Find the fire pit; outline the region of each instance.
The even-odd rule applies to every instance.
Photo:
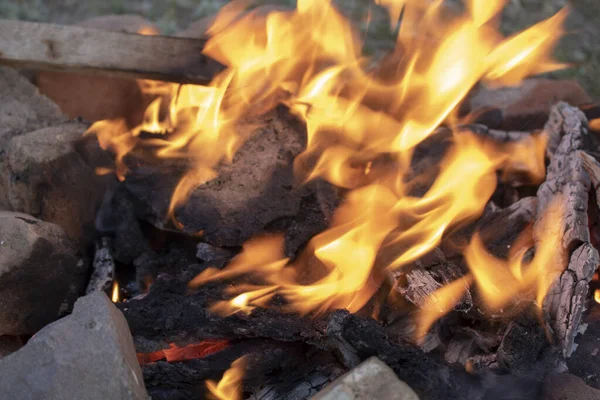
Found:
[[[46,55],[22,54],[15,45],[0,50],[19,65],[74,68],[73,43],[115,43],[165,52],[202,46],[202,53],[185,59],[201,69],[191,70],[180,61],[149,62],[137,71],[133,62],[106,61],[82,49],[76,72],[38,72],[38,85],[62,106],[63,112],[14,69],[0,69],[0,142],[0,205],[7,210],[0,213],[0,389],[16,398],[77,398],[228,399],[429,399],[600,398],[596,340],[600,340],[598,267],[600,238],[600,111],[576,83],[529,77],[567,67],[551,60],[552,49],[561,36],[566,10],[507,39],[498,32],[498,17],[505,3],[470,1],[462,7],[450,3],[381,1],[398,36],[393,51],[365,57],[357,28],[328,1],[302,0],[295,9],[247,9],[247,3],[231,2],[213,19],[204,40],[165,38],[142,26],[136,29],[141,35],[25,24],[22,30],[51,32]],[[72,82],[124,88],[127,106],[106,113],[52,93],[58,82]],[[121,74],[121,78],[78,75],[87,69]],[[97,121],[71,120],[61,113],[89,116]],[[174,82],[141,79],[157,76]],[[96,381],[105,376],[110,386]]]

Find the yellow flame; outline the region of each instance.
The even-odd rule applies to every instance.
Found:
[[[446,16],[441,1],[381,0],[377,2],[388,9],[392,23],[403,15],[396,43],[401,55],[393,78],[379,76],[378,69],[368,68],[375,61],[361,55],[362,42],[351,23],[327,0],[298,0],[295,11],[275,11],[265,14],[245,12],[251,1],[233,1],[223,8],[210,29],[204,53],[227,67],[207,86],[165,84],[148,81],[139,82],[150,100],[141,125],[130,127],[126,121],[102,121],[93,125],[88,133],[97,135],[101,147],[115,153],[117,177],[124,180],[129,170],[125,157],[192,160],[193,166],[178,184],[169,207],[171,216],[197,186],[216,177],[215,166],[230,161],[248,137],[236,126],[249,117],[283,104],[307,125],[307,149],[295,159],[295,172],[302,181],[320,178],[351,190],[335,214],[330,228],[313,238],[301,256],[292,263],[284,257],[282,237],[255,238],[246,244],[242,252],[224,270],[207,269],[189,284],[194,287],[208,282],[252,275],[254,284],[236,284],[226,291],[231,299],[215,304],[212,309],[218,313],[250,312],[257,307],[267,307],[275,295],[284,297],[290,310],[305,313],[318,313],[337,308],[359,311],[379,288],[386,270],[402,268],[438,246],[448,230],[478,218],[496,188],[498,170],[508,180],[516,171],[538,182],[545,176],[544,161],[546,135],[537,135],[509,144],[493,143],[469,132],[455,132],[437,171],[428,171],[422,176],[412,176],[411,162],[416,147],[435,134],[442,123],[452,125],[454,112],[478,81],[497,85],[516,84],[528,76],[562,67],[550,60],[549,53],[561,34],[566,10],[510,38],[504,38],[495,25],[505,0],[470,0],[463,15]],[[533,262],[525,266],[513,260],[507,264],[488,255],[476,236],[466,254],[472,273],[435,295],[440,310],[422,319],[421,334],[441,314],[448,312],[465,284],[473,279],[492,308],[504,305],[509,297],[493,288],[501,281],[511,283],[511,294],[536,288],[539,302],[549,285],[542,277],[551,252],[540,242]],[[435,176],[423,195],[414,195],[412,189],[427,176]],[[497,273],[485,265],[498,265]]]
[[[219,400],[242,400],[242,381],[246,367],[247,361],[245,356],[234,361],[229,369],[224,374],[220,381],[217,383],[211,380],[207,380],[206,383],[207,388],[214,397]]]
[[[113,282],[112,292],[111,299],[113,303],[115,303],[119,302],[120,297],[119,288],[118,282],[114,281]]]
[[[473,279],[471,275],[466,275],[441,288],[429,296],[426,301],[417,317],[417,329],[416,336],[418,340],[422,340],[427,332],[436,321],[451,311],[454,307],[462,298],[464,294],[468,289]]]
[[[597,288],[594,292],[594,299],[596,303],[600,303],[600,290],[598,289]]]
[[[479,236],[475,236],[464,254],[470,270],[474,277],[481,295],[488,306],[492,309],[498,310],[511,302],[516,295],[534,291],[534,299],[540,308],[547,292],[556,277],[556,273],[564,269],[563,250],[561,246],[562,234],[562,226],[564,211],[558,203],[554,203],[544,212],[544,216],[541,221],[541,231],[546,233],[535,246],[535,254],[529,263],[524,264],[523,256],[528,249],[517,245],[512,245],[508,260],[502,260],[495,257],[487,251]]]

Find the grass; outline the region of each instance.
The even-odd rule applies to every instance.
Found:
[[[139,14],[156,24],[163,33],[170,34],[183,29],[193,21],[215,13],[228,1],[224,0],[26,0],[0,0],[0,18],[72,24],[94,16],[113,14]],[[571,63],[573,67],[568,70],[557,73],[552,76],[577,79],[593,98],[600,100],[600,7],[597,0],[572,0],[572,9],[567,24],[568,35],[561,42],[555,54],[560,61]],[[525,28],[551,15],[567,4],[567,0],[511,0],[505,10],[503,16],[503,30],[508,34]],[[363,21],[372,0],[338,0],[337,2],[347,15],[358,21]],[[369,27],[369,39],[380,42],[390,41],[390,33],[386,22],[380,13],[378,18]],[[295,4],[295,0],[257,0],[263,4]]]

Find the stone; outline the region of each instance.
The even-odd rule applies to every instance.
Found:
[[[91,122],[107,119],[126,118],[132,125],[140,122],[145,103],[142,92],[136,79],[96,76],[68,72],[46,71],[40,71],[36,77],[36,83],[42,93],[46,95],[56,102],[62,111],[71,118],[80,117]],[[159,30],[151,23],[140,16],[134,15],[109,15],[89,19],[78,24],[84,27],[108,31],[118,31],[130,33],[159,34]]]
[[[600,390],[587,386],[583,380],[571,374],[558,374],[550,374],[545,380],[540,398],[546,400],[600,400]]]
[[[140,367],[137,361],[132,337],[125,318],[103,292],[96,292],[77,300],[72,314],[47,326],[30,339],[26,346],[0,360],[0,393],[10,394],[10,398],[25,400],[44,399],[51,400],[84,399],[90,400],[101,399],[148,399]]]
[[[87,130],[87,125],[80,122],[67,122],[13,137],[6,145],[6,153],[0,156],[0,180],[5,183],[5,193],[8,209],[32,215],[37,218],[60,225],[72,240],[80,244],[86,243],[92,232],[89,228],[93,226],[96,213],[101,204],[106,190],[110,182],[114,181],[114,176],[96,176],[94,165],[99,161],[93,157],[104,157],[96,143],[88,142],[89,146],[78,148],[73,144]]]
[[[376,357],[371,357],[346,374],[337,379],[316,395],[312,400],[366,400],[375,399],[398,400],[418,400],[419,398],[415,392],[405,383],[398,379],[396,375],[392,369]]]
[[[0,335],[28,335],[33,334],[49,323],[57,319],[62,305],[69,294],[73,282],[80,280],[81,268],[74,243],[70,241],[63,230],[57,225],[41,221],[25,214],[5,211],[0,211]]]
[[[40,94],[37,88],[15,70],[7,67],[0,67],[0,109],[0,154],[0,159],[5,157],[7,143],[11,138],[20,134],[58,123],[67,119],[56,105],[48,98]],[[0,179],[0,209],[9,209],[6,197],[6,179]]]
[[[506,130],[522,130],[527,131],[542,128],[548,118],[551,107],[561,100],[577,107],[589,104],[593,101],[586,92],[576,81],[568,80],[558,80],[538,78],[524,80],[521,85],[514,87],[490,88],[482,86],[475,90],[468,100],[468,109],[475,113],[491,108],[499,108],[503,113],[502,123],[498,126],[491,127]]]
[[[0,67],[0,98],[3,100],[0,103],[0,120],[2,123],[0,126],[0,140],[3,140],[6,135],[26,132],[57,123],[66,119],[57,105],[44,95],[40,94],[39,90],[16,70],[6,67]]]

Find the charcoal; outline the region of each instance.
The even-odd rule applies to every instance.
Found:
[[[207,243],[201,242],[196,247],[197,251],[196,256],[199,260],[206,262],[210,262],[215,260],[224,259],[228,259],[232,257],[232,253],[226,249],[218,248],[211,245]]]
[[[397,378],[393,370],[385,364],[375,357],[371,357],[352,370],[329,385],[322,391],[317,394],[313,399],[318,400],[334,400],[342,398],[352,400],[386,399],[393,400],[418,400],[419,398],[413,390],[408,385]]]
[[[20,349],[24,344],[22,340],[19,336],[0,336],[0,359]]]
[[[248,124],[240,124],[237,128],[242,136],[252,136],[237,152],[231,164],[224,163],[217,168],[218,177],[196,188],[184,205],[175,210],[175,217],[185,231],[195,235],[200,232],[207,243],[218,246],[234,247],[242,245],[244,241],[263,231],[268,224],[280,218],[293,217],[299,212],[302,195],[308,189],[297,184],[293,175],[293,158],[302,151],[305,133],[291,117],[278,109]],[[172,194],[179,179],[188,166],[175,164],[171,169],[162,165],[156,168],[145,166],[134,169],[123,183],[124,188],[129,192],[134,202],[137,216],[162,229],[175,229],[173,221],[168,218],[167,212]],[[256,129],[258,123],[261,127]]]
[[[285,255],[293,259],[312,237],[325,230],[329,223],[336,204],[333,193],[329,192],[327,189],[332,187],[323,182],[315,191],[302,198],[299,211],[289,226],[285,231]]]
[[[531,369],[540,357],[543,349],[549,346],[546,335],[543,328],[536,319],[526,316],[511,320],[506,330],[496,354],[499,366],[507,371],[518,372],[523,372]]]
[[[96,216],[95,223],[95,227],[101,234],[114,237],[113,244],[113,257],[119,262],[125,264],[130,264],[138,257],[144,253],[150,251],[150,246],[135,215],[134,206],[123,190],[116,189],[115,191],[108,191],[105,196]]]
[[[80,265],[76,247],[59,226],[41,221],[25,214],[3,211],[0,214],[0,299],[0,335],[22,335],[33,334],[42,327],[58,318],[61,306],[69,296],[73,284],[76,292],[82,290],[84,286],[85,265]]]
[[[207,379],[218,380],[233,361],[242,356],[246,356],[248,364],[244,373],[244,391],[250,394],[246,398],[257,400],[279,399],[277,400],[307,399],[319,389],[341,374],[341,370],[334,359],[327,352],[315,349],[301,343],[287,343],[257,339],[251,339],[238,342],[216,354],[186,362],[169,363],[160,361],[142,366],[144,377],[149,393],[153,399],[206,399],[206,391],[204,381]]]
[[[317,370],[309,373],[301,377],[294,380],[290,379],[284,384],[270,385],[261,390],[256,394],[250,397],[249,400],[291,400],[308,399],[312,398],[322,389],[331,382],[331,378],[327,376],[322,372]]]
[[[235,314],[227,317],[220,317],[208,312],[207,307],[222,296],[220,287],[207,285],[194,294],[188,295],[187,283],[167,275],[160,275],[155,283],[151,286],[150,291],[143,299],[137,299],[118,305],[124,312],[137,343],[138,337],[169,342],[176,338],[182,340],[186,339],[194,341],[211,338],[236,339],[254,337],[267,337],[282,341],[302,340],[310,342],[319,338],[319,330],[316,326],[326,324],[320,319],[301,318],[294,314],[286,313],[271,309],[257,310],[249,316]],[[138,346],[138,351],[145,350]]]
[[[81,298],[76,302],[73,314],[47,326],[30,339],[26,346],[0,360],[0,390],[14,399],[132,399],[148,399],[134,350],[132,340],[125,320],[104,293],[96,292]]]

